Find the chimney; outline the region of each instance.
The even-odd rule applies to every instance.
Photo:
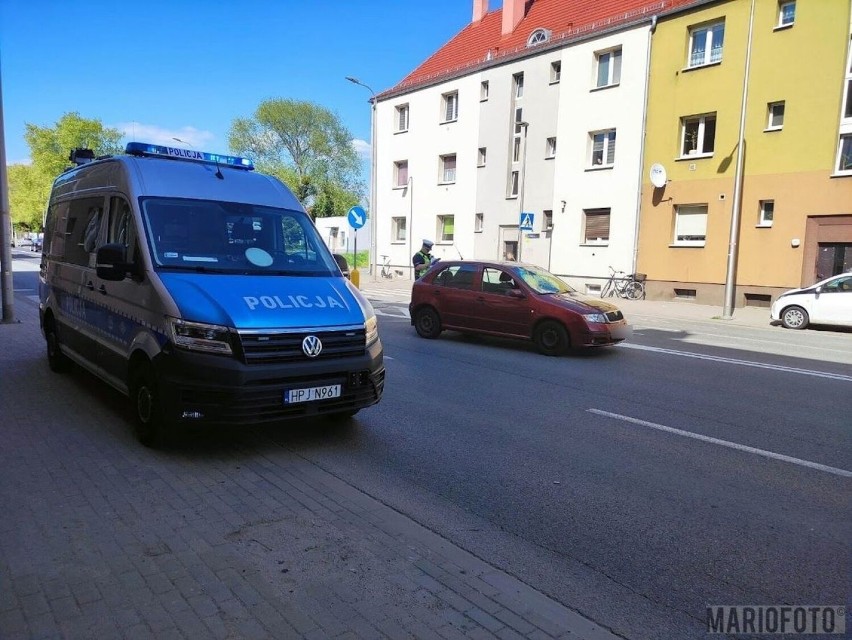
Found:
[[[488,12],[488,0],[473,0],[473,15],[472,22],[477,23],[481,21]]]
[[[502,15],[502,36],[510,35],[524,16],[526,0],[503,0]]]

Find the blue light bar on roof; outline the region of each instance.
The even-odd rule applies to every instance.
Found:
[[[129,142],[126,147],[125,152],[130,155],[179,159],[218,164],[246,170],[254,170],[254,165],[250,159],[236,156],[223,155],[197,151],[192,149],[176,148],[162,145],[134,142]]]

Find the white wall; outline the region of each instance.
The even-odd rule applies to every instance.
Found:
[[[316,218],[314,222],[321,237],[331,251],[341,253],[354,251],[356,242],[356,232],[349,224],[347,216]],[[359,251],[369,250],[371,239],[370,223],[368,219],[364,226],[357,231],[357,246]],[[332,234],[332,228],[337,228],[338,232],[336,240]]]

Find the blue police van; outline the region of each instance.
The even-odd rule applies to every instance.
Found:
[[[385,373],[376,317],[371,305],[343,274],[300,203],[278,179],[257,173],[249,159],[143,143],[129,143],[123,155],[98,158],[82,150],[71,154],[76,163],[54,181],[47,212],[40,276],[40,318],[50,369],[61,373],[74,362],[130,397],[138,440],[156,447],[173,431],[186,425],[245,424],[324,416],[344,420],[381,399]]]

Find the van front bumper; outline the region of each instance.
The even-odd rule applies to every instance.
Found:
[[[173,349],[164,351],[153,363],[158,377],[166,420],[185,424],[254,424],[327,415],[351,413],[379,402],[383,393],[385,373],[383,362],[381,342],[377,341],[362,355],[331,360],[298,362],[281,364],[247,365],[237,359]],[[340,384],[340,397],[292,404],[284,403],[285,395],[289,390]]]

